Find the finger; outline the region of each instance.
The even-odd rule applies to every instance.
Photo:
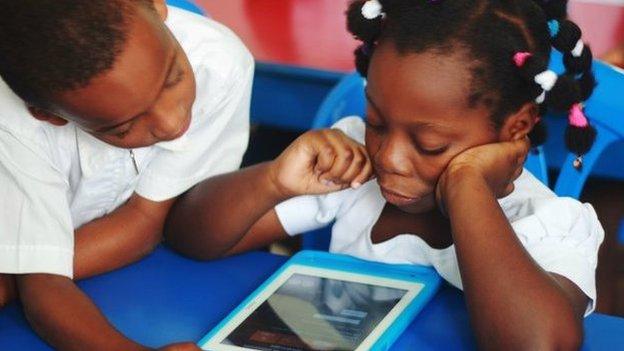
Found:
[[[336,154],[331,146],[326,143],[320,150],[317,156],[316,162],[314,167],[314,171],[320,180],[320,176],[331,169],[333,164],[336,157]]]
[[[355,157],[352,150],[346,150],[336,150],[336,156],[332,165],[330,169],[323,173],[319,178],[342,184],[346,182],[343,180],[343,176],[347,171],[351,165]]]
[[[363,167],[361,169],[359,174],[355,177],[351,183],[351,187],[356,188],[360,186],[365,183],[373,177],[373,168],[369,158],[367,157]]]
[[[367,157],[364,151],[358,148],[353,150],[354,154],[353,160],[346,171],[340,176],[340,180],[344,183],[348,183],[352,185],[356,177],[360,174],[362,170],[365,166],[367,162]]]
[[[322,175],[321,179],[327,179],[336,183],[344,183],[343,176],[350,167],[356,156],[357,151],[352,142],[348,137],[342,135],[342,132],[338,131],[333,131],[334,133],[329,132],[325,134],[328,144],[330,144],[336,155],[333,163],[330,169],[326,171],[324,175]]]

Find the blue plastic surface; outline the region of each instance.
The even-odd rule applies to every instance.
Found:
[[[251,111],[251,118],[252,122],[286,129],[303,131],[309,129],[318,108],[328,92],[339,80],[345,74],[338,72],[334,72],[261,62],[256,62],[254,81],[252,92]]]
[[[344,255],[318,251],[302,251],[291,257],[288,261],[249,296],[220,323],[198,343],[200,347],[208,342],[224,327],[250,304],[276,279],[291,266],[306,266],[353,273],[405,281],[422,283],[424,287],[420,292],[401,314],[373,345],[370,350],[375,351],[388,350],[404,331],[416,316],[432,298],[440,286],[441,279],[434,269],[427,267],[412,265],[392,265],[367,261]]]
[[[150,256],[137,263],[117,271],[83,281],[79,285],[117,329],[132,339],[151,347],[182,341],[198,341],[206,332],[216,325],[283,264],[288,258],[261,252],[252,252],[210,262],[201,262],[184,258],[161,246]],[[392,351],[416,350],[472,350],[476,348],[463,296],[459,290],[444,284],[439,291],[391,348]],[[11,304],[0,311],[0,350],[11,350],[48,351],[52,349],[41,341],[29,327],[18,304]],[[624,319],[597,314],[593,314],[585,320],[585,350],[615,350],[624,345]]]

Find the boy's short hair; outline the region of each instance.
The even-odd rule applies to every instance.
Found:
[[[44,108],[49,106],[49,99],[55,94],[86,86],[92,78],[112,67],[118,54],[122,51],[130,18],[135,14],[137,3],[153,8],[152,0],[0,0],[0,76],[17,95],[29,104]]]

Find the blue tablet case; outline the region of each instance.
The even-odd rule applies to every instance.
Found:
[[[222,321],[198,342],[198,347],[204,345],[212,338],[233,318],[254,300],[267,286],[292,265],[300,265],[349,272],[378,277],[422,283],[424,287],[420,292],[381,336],[370,350],[375,351],[387,350],[405,330],[416,316],[431,299],[437,291],[441,283],[441,278],[434,269],[425,266],[388,264],[363,260],[349,256],[321,251],[304,250],[293,256],[237,307]]]

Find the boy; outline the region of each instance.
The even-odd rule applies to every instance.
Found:
[[[17,291],[29,320],[36,331],[56,349],[121,350],[145,349],[115,330],[72,281],[112,270],[133,262],[150,252],[161,240],[163,223],[176,197],[198,182],[210,176],[237,169],[247,144],[249,104],[254,60],[242,43],[226,28],[210,20],[166,6],[164,0],[0,0],[0,186],[0,251],[0,303],[5,302]],[[193,344],[176,347],[195,349]]]

